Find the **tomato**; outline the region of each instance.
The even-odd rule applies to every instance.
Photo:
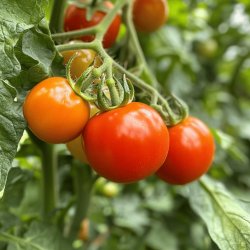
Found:
[[[209,59],[213,58],[216,54],[218,50],[218,44],[216,40],[212,39],[208,39],[208,40],[197,42],[196,46],[196,50],[201,57]]]
[[[86,218],[82,220],[79,232],[78,233],[78,238],[83,241],[87,241],[89,238],[89,229],[90,225],[88,224],[90,224],[88,218],[87,220]]]
[[[84,143],[82,138],[82,134],[81,133],[78,137],[71,141],[66,144],[67,147],[73,157],[84,163],[88,163],[87,157],[86,156]],[[90,117],[94,116],[99,110],[94,104],[90,104]]]
[[[166,22],[168,13],[168,9],[166,0],[134,0],[133,11],[133,20],[136,30],[140,31],[141,32],[152,32],[158,29],[159,28]]]
[[[196,118],[192,117],[188,117],[183,121],[179,124],[169,129],[169,135],[170,141],[169,152],[165,162],[162,167],[158,170],[156,174],[163,180],[171,184],[185,184],[194,181],[207,172],[212,163],[214,157],[215,149],[215,145],[213,137],[208,127],[200,120]]]
[[[73,50],[65,51],[61,52],[62,55],[64,59],[64,64],[67,64],[71,57],[75,55],[76,55],[71,65],[70,71],[71,75],[72,78],[75,79],[79,78],[82,74],[94,61],[96,54],[96,52],[92,50],[88,49],[83,49],[81,50]]]
[[[95,191],[99,194],[103,195],[110,198],[116,197],[119,193],[120,192],[120,188],[119,188],[118,184],[110,181],[107,181],[105,178],[99,177],[95,184]]]
[[[79,135],[78,137],[71,141],[66,144],[67,148],[73,157],[83,163],[88,163],[87,156],[86,158],[85,150],[83,142],[82,135]]]
[[[101,22],[104,17],[105,17],[106,13],[98,10],[94,12],[90,20],[87,20],[86,14],[86,9],[84,8],[80,8],[73,4],[69,5],[66,11],[64,22],[64,29],[65,31],[69,31],[87,28],[94,26]],[[105,35],[103,40],[103,44],[104,48],[109,48],[112,46],[116,39],[118,35],[120,27],[121,22],[121,18],[118,14],[114,19],[107,31]],[[94,36],[92,35],[81,36],[80,38],[82,41],[87,42],[94,40]],[[104,5],[110,9],[114,7],[112,3],[108,1],[104,1]]]
[[[156,172],[163,163],[167,155],[169,144],[169,139],[168,130],[161,117],[153,108],[145,104],[136,102],[133,102],[125,106],[106,112],[98,114],[90,119],[83,131],[83,135],[86,153],[90,166],[100,175],[114,182],[127,183],[138,181]]]
[[[77,95],[75,93],[70,86],[66,78],[59,77],[51,77],[41,82],[34,87],[27,96],[23,108],[24,116],[28,123],[28,126],[35,135],[42,140],[49,143],[65,143],[75,138],[80,134],[89,118],[89,104]]]
[[[101,191],[103,195],[105,195],[107,197],[111,198],[116,197],[119,193],[119,188],[117,183],[111,182],[107,182],[103,187],[102,191]]]

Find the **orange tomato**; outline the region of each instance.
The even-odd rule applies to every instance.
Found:
[[[48,143],[65,143],[72,140],[78,136],[82,131],[89,118],[90,111],[89,108],[89,104],[76,94],[68,83],[67,79],[60,77],[50,77],[35,86],[26,97],[23,107],[23,113],[30,129],[40,139]]]

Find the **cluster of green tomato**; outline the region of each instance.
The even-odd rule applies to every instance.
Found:
[[[66,78],[58,77],[52,77],[42,81],[33,88],[27,96],[23,107],[23,111],[29,127],[36,136],[47,143],[66,143],[69,150],[77,159],[88,164],[100,175],[112,181],[120,183],[129,183],[141,180],[155,174],[163,180],[171,184],[185,184],[197,179],[206,172],[212,164],[215,148],[213,136],[207,126],[199,119],[189,116],[180,123],[172,127],[168,128],[157,111],[148,105],[138,102],[131,102],[125,106],[114,109],[110,111],[102,112],[92,103],[88,103],[75,93]],[[159,27],[166,21],[167,13],[166,1],[160,0],[135,0],[133,10],[135,27],[138,31],[147,32],[153,31]],[[86,10],[71,4],[66,10],[64,27],[66,31],[76,30],[93,26],[100,22],[106,13],[101,11],[95,11],[90,21],[86,17]],[[101,63],[94,51],[86,49],[75,51],[68,51],[61,53],[66,64],[73,55],[77,55],[70,66],[72,78],[76,79],[93,63],[97,68]],[[121,21],[121,17],[117,15],[108,29],[103,41],[103,46],[108,49],[116,39]],[[93,41],[94,36],[84,36],[80,38],[86,42]],[[112,8],[112,4],[108,2],[103,2],[108,8]]]

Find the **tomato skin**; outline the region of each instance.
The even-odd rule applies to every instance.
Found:
[[[88,49],[83,49],[81,50],[73,50],[65,51],[61,52],[62,55],[64,59],[64,64],[67,64],[69,60],[70,60],[72,56],[76,55],[76,56],[73,61],[70,68],[71,77],[74,79],[75,79],[79,78],[82,74],[94,61],[96,54],[96,52],[92,50]]]
[[[24,116],[28,123],[28,126],[35,135],[42,140],[48,143],[65,143],[77,137],[83,129],[89,118],[89,107],[88,103],[74,93],[67,80],[67,79],[60,77],[51,77],[41,82],[34,87],[27,96],[23,106],[23,110]]]
[[[77,159],[81,162],[84,163],[88,163],[87,157],[85,152],[85,148],[82,136],[82,134],[81,133],[78,137],[71,141],[70,141],[66,144],[67,148],[73,157]],[[90,104],[90,117],[94,116],[94,115],[100,111],[94,104]]]
[[[169,144],[169,139],[168,130],[164,122],[158,113],[152,108],[144,103],[133,102],[127,105],[108,112],[101,113],[91,118],[84,129],[83,135],[86,152],[87,157],[91,167],[102,176],[112,181],[120,183],[128,183],[138,181],[151,175],[156,172],[163,163],[167,155]]]
[[[181,185],[186,184],[193,181],[197,179],[207,172],[212,163],[214,157],[215,149],[215,145],[213,137],[208,127],[200,120],[194,117],[190,116],[179,124],[169,129],[169,135],[170,141],[169,152],[165,162],[161,168],[156,172],[157,176],[168,183],[173,184],[177,184]]]
[[[82,135],[77,136],[74,140],[70,141],[66,144],[67,148],[73,157],[83,163],[88,163],[88,161],[85,152],[85,148],[83,142]]]
[[[166,0],[134,0],[133,11],[133,19],[136,30],[142,32],[152,32],[158,29],[159,28],[166,22],[168,14],[168,9],[167,5]]]
[[[106,13],[99,11],[94,12],[93,15],[89,21],[86,18],[86,9],[84,8],[80,8],[75,5],[72,4],[68,6],[68,7],[65,14],[64,25],[64,29],[65,31],[69,31],[87,28],[94,26],[101,22],[101,20],[105,17]],[[121,18],[118,14],[114,19],[107,31],[105,35],[103,40],[103,44],[104,48],[109,48],[112,46],[116,39],[118,35],[120,27],[121,22]],[[81,40],[85,42],[90,42],[94,40],[94,36],[92,35],[88,35],[80,37]],[[113,4],[112,3],[108,1],[104,1],[103,5],[106,5],[109,9],[113,8]]]

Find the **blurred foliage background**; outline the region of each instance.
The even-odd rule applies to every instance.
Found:
[[[247,208],[250,200],[250,170],[249,166],[250,152],[250,2],[246,0],[231,1],[221,0],[168,0],[170,14],[166,25],[156,32],[151,34],[139,34],[140,41],[148,63],[161,84],[161,91],[166,95],[171,91],[185,100],[189,104],[191,114],[205,121],[211,128],[215,136],[217,145],[216,156],[213,166],[209,172],[211,177],[224,185]],[[89,218],[83,233],[84,241],[76,241],[74,246],[80,248],[84,245],[88,250],[212,250],[219,249],[210,237],[206,224],[194,211],[187,194],[188,187],[177,187],[168,185],[153,176],[148,179],[135,184],[125,185],[118,185],[102,179],[98,180],[95,186],[89,210]],[[29,223],[39,217],[40,207],[37,197],[42,195],[38,184],[41,182],[41,157],[37,149],[25,134],[20,144],[19,150],[14,162],[14,166],[22,167],[12,169],[9,176],[7,188],[0,206],[0,221],[1,227],[10,228],[22,221],[29,227]],[[74,208],[72,208],[74,184],[71,178],[74,174],[74,166],[81,167],[77,161],[72,158],[64,145],[59,145],[57,149],[60,162],[60,204],[59,211],[66,211],[69,218]],[[4,244],[0,245],[0,249],[16,249],[8,247]],[[17,227],[13,231],[24,230],[23,227]]]

